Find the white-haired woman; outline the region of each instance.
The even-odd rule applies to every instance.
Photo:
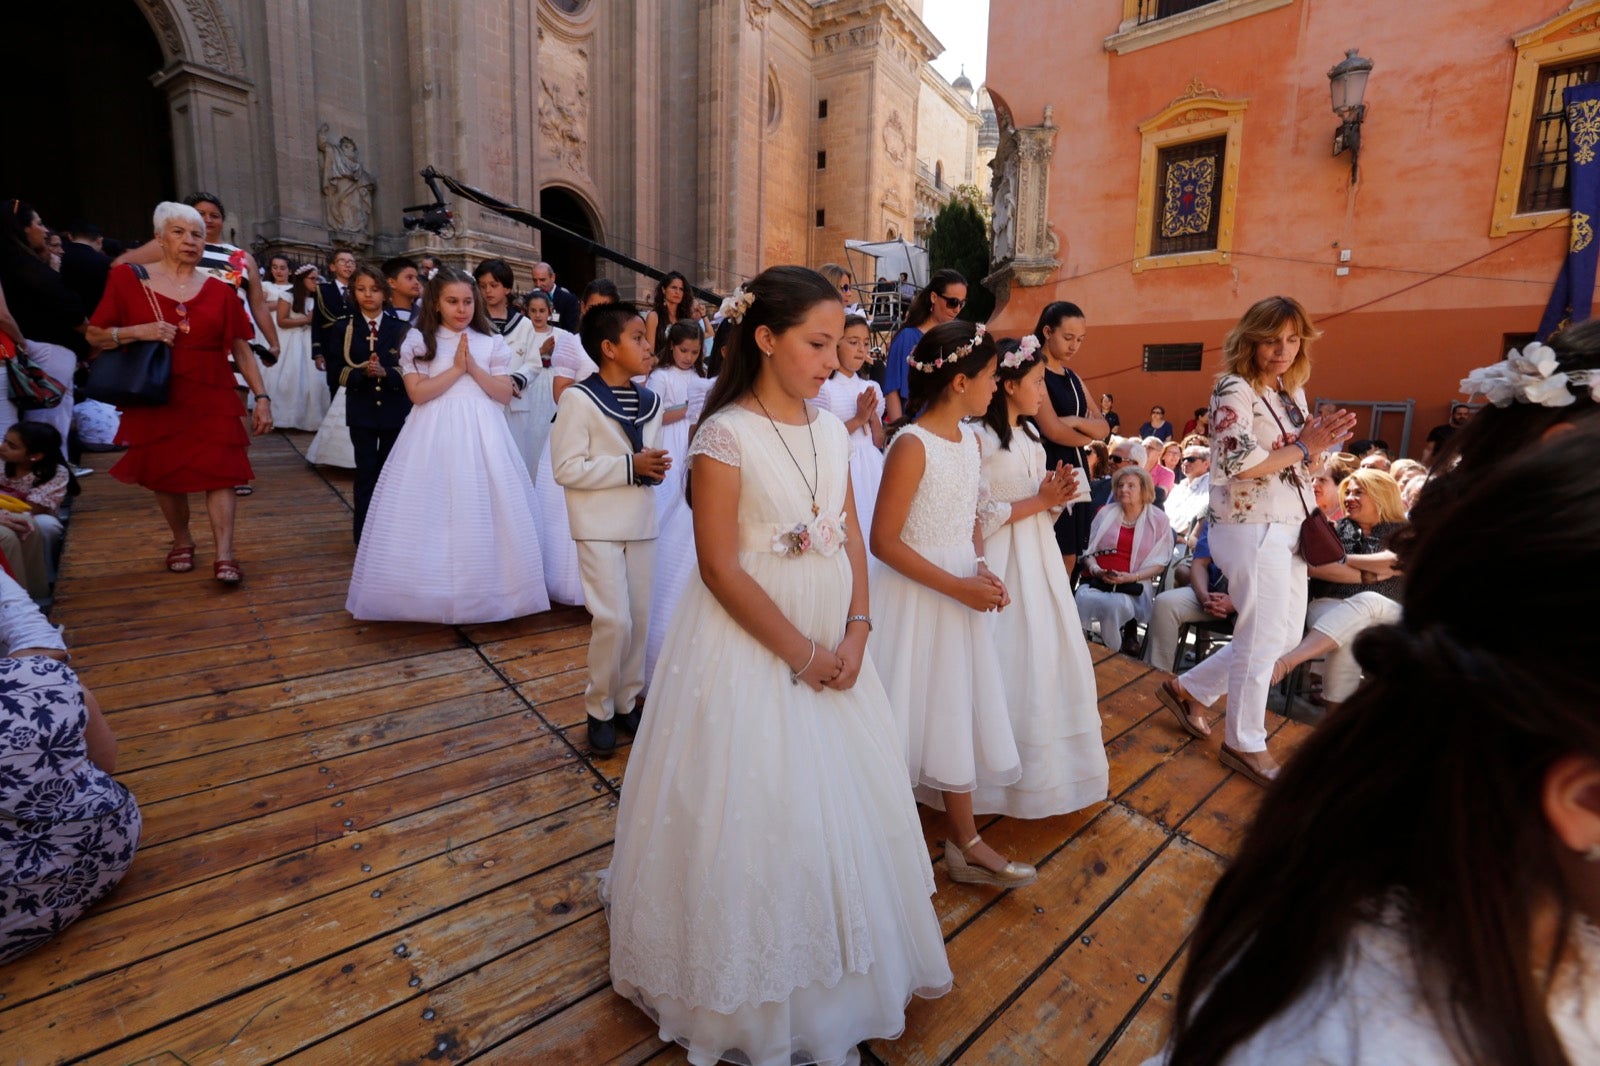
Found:
[[[270,398],[265,395],[260,368],[248,342],[253,332],[242,305],[228,286],[196,269],[205,247],[205,222],[193,207],[165,201],[155,210],[154,223],[161,259],[148,265],[148,278],[141,281],[132,265],[117,266],[109,275],[105,295],[90,321],[88,340],[94,348],[116,348],[131,341],[157,340],[172,345],[171,387],[166,405],[123,410],[118,440],[129,449],[110,472],[115,478],[153,490],[174,537],[164,565],[175,573],[193,570],[195,545],[190,532],[189,492],[204,492],[216,548],[213,577],[225,584],[238,584],[243,573],[233,553],[234,489],[254,477],[247,456],[250,439],[240,420],[244,413],[228,362],[230,351],[255,398],[252,426],[257,435],[272,430]],[[98,358],[119,358],[119,352],[103,352]]]
[[[1086,578],[1074,597],[1085,630],[1097,625],[1104,645],[1132,654],[1137,650],[1120,633],[1130,621],[1149,622],[1153,597],[1152,582],[1170,563],[1174,541],[1169,521],[1161,509],[1154,506],[1155,487],[1149,472],[1135,463],[1123,464],[1112,477],[1111,499],[1094,517],[1084,558]]]

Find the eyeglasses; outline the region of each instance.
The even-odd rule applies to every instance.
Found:
[[[1203,456],[1184,456],[1181,460],[1181,464],[1186,464],[1204,461],[1209,457]]]
[[[185,302],[181,302],[176,305],[175,311],[179,316],[179,320],[176,326],[177,331],[182,333],[187,334],[191,331],[191,324],[188,317],[189,312]]]
[[[941,300],[947,308],[953,311],[960,311],[964,306],[967,300],[948,296],[940,295],[936,298]]]
[[[1109,465],[1117,465],[1133,463],[1134,461],[1132,458],[1113,455],[1107,458]]]
[[[852,284],[849,282],[842,282],[839,286],[840,291],[847,292],[852,290]]]
[[[1298,429],[1304,426],[1306,418],[1304,413],[1290,395],[1282,388],[1276,390],[1278,398],[1285,409],[1285,413],[1291,426]]]

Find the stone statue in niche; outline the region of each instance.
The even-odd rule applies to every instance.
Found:
[[[570,95],[559,82],[544,78],[540,79],[539,125],[546,154],[571,170],[582,172],[585,165],[585,150],[588,102],[585,79],[580,74],[574,91]]]
[[[376,179],[362,165],[356,144],[350,136],[344,136],[336,143],[330,139],[328,123],[322,123],[318,129],[317,141],[321,170],[325,220],[331,232],[343,242],[365,246],[369,239]]]
[[[1001,154],[991,162],[995,175],[991,189],[993,208],[991,227],[991,262],[1001,264],[1014,257],[1016,249],[1015,232],[1015,216],[1019,186],[1018,162],[1013,131],[1012,138],[1003,145]]]

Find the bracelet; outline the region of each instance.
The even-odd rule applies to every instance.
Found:
[[[113,347],[120,347],[119,332],[119,327],[111,327],[111,338],[113,343]]]
[[[1311,455],[1307,446],[1297,439],[1296,441],[1291,442],[1292,446],[1299,448],[1303,455],[1303,461],[1309,464],[1311,461]]]
[[[983,555],[978,555],[975,559],[975,565],[986,565],[986,557]]]
[[[814,661],[816,652],[816,645],[814,640],[810,640],[810,654],[805,664],[797,670],[791,670],[789,676],[792,684],[797,685],[800,683],[800,675],[804,673]]]
[[[870,615],[864,614],[849,615],[846,620],[846,627],[855,622],[864,622],[868,628],[869,632],[873,630],[873,622]]]

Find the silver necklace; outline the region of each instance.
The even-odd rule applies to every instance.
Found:
[[[756,401],[792,461],[807,487],[811,498],[811,511],[814,517],[819,514],[819,507],[816,501],[817,490],[820,483],[818,468],[818,456],[811,421],[808,416],[806,423],[813,453],[813,478],[809,480],[805,478],[804,472],[764,403],[753,390],[751,395]]]

